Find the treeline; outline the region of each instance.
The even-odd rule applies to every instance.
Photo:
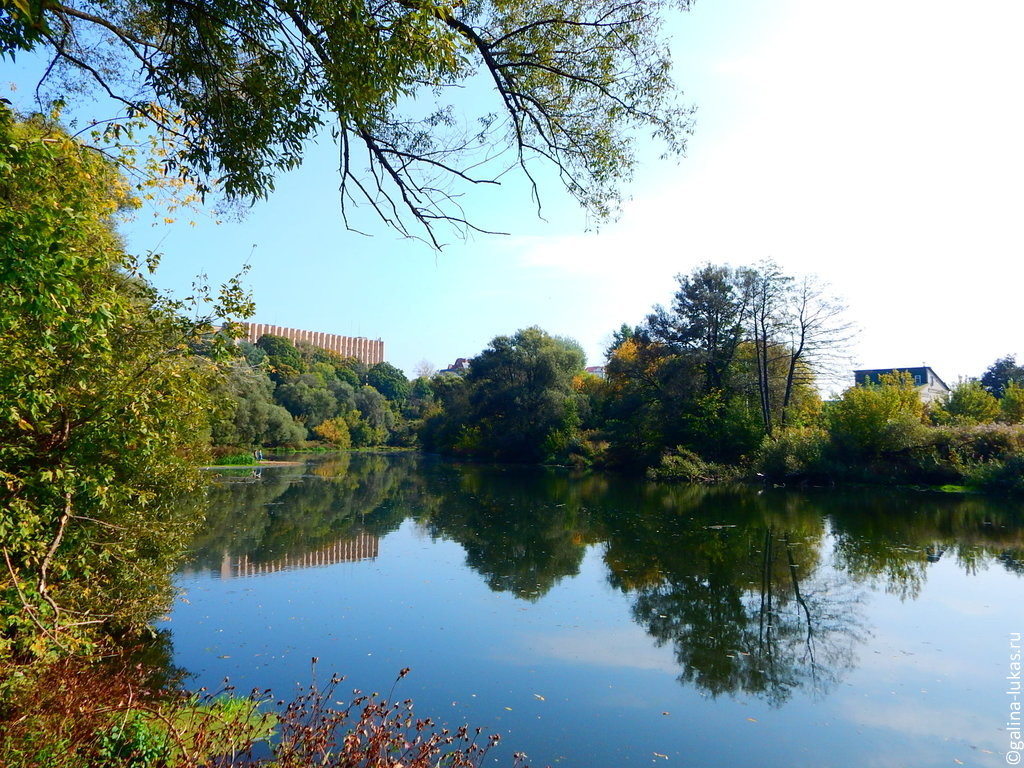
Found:
[[[585,372],[583,352],[575,342],[532,327],[497,339],[470,363],[466,375],[447,379],[437,397],[437,412],[424,414],[420,435],[423,448],[452,455],[510,461],[535,461],[644,470],[691,461],[705,474],[731,473],[750,465],[765,439],[780,431],[808,426],[821,417],[822,404],[814,385],[816,376],[834,364],[851,332],[840,303],[812,279],[799,280],[783,274],[775,264],[735,269],[710,264],[680,277],[671,307],[656,307],[639,327],[622,326],[613,336],[603,376]]]
[[[345,448],[375,445],[418,446],[428,451],[464,458],[527,463],[551,463],[645,471],[655,477],[707,481],[758,475],[776,482],[831,483],[841,481],[924,483],[1024,489],[1024,371],[1011,356],[998,360],[977,380],[959,381],[947,399],[925,404],[908,373],[883,376],[879,385],[851,387],[833,402],[822,402],[817,386],[825,375],[848,375],[847,347],[853,331],[842,303],[815,279],[791,277],[769,262],[737,269],[709,264],[681,276],[670,307],[656,306],[639,326],[622,325],[612,336],[602,376],[585,372],[585,355],[577,342],[532,327],[495,339],[459,373],[446,372],[408,382],[402,372],[385,362],[371,367],[307,345],[296,347],[283,338],[263,337],[256,346],[244,344],[223,392],[233,405],[213,426],[214,440],[230,444],[299,444],[311,438]]]
[[[408,425],[413,412],[406,410],[412,389],[404,374],[386,361],[371,366],[300,341],[298,347],[286,338],[263,336],[254,344],[239,342],[235,359],[213,393],[219,406],[211,417],[211,437],[215,446],[242,447],[265,446],[300,446],[311,440],[322,441],[343,449],[383,445],[412,445],[415,438]]]

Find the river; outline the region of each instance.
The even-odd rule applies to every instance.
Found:
[[[503,738],[486,763],[511,766],[513,750],[527,753],[529,765],[603,768],[617,766],[995,766],[1014,761],[1014,708],[1023,698],[1012,664],[1024,625],[1020,597],[1024,536],[1020,506],[1009,502],[902,491],[699,487],[547,468],[460,465],[414,454],[346,454],[226,476],[213,486],[206,530],[193,544],[193,562],[175,578],[182,594],[161,626],[170,631],[174,663],[190,671],[189,686],[217,689],[226,677],[238,690],[267,689],[286,699],[312,679],[345,674],[344,688],[388,692],[401,668],[412,671],[393,688],[396,699],[412,698],[417,714],[452,727],[466,722]]]

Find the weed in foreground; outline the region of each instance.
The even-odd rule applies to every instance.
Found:
[[[439,728],[432,719],[415,717],[411,700],[392,701],[396,685],[410,670],[402,669],[387,696],[354,691],[347,704],[339,690],[344,678],[334,674],[323,687],[317,683],[314,657],[312,683],[289,702],[279,701],[277,714],[265,710],[270,691],[255,691],[248,697],[236,696],[229,687],[215,693],[187,694],[152,685],[141,665],[124,666],[117,670],[62,661],[51,665],[14,698],[8,698],[0,714],[0,765],[11,768],[258,768],[479,768],[500,737],[482,735],[482,728]],[[525,754],[513,754],[513,768],[527,768]]]
[[[389,695],[365,694],[357,690],[347,705],[335,699],[344,678],[334,675],[323,688],[316,683],[315,659],[312,685],[286,705],[280,716],[279,735],[275,741],[273,762],[280,768],[306,768],[313,766],[356,768],[478,768],[488,753],[500,741],[497,734],[484,737],[480,728],[471,729],[465,724],[453,731],[439,727],[429,718],[419,718],[414,715],[412,700],[392,701],[395,685]],[[514,768],[527,768],[524,754],[517,753],[513,755]],[[409,668],[400,670],[396,684],[410,672]]]

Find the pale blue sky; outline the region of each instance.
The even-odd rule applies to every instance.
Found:
[[[155,226],[143,215],[125,231],[131,250],[165,253],[156,282],[169,289],[186,289],[197,272],[222,281],[248,262],[259,322],[384,339],[387,359],[410,374],[424,359],[437,367],[479,352],[494,337],[531,325],[578,339],[595,365],[611,332],[622,323],[638,323],[654,304],[671,298],[675,276],[708,261],[741,265],[772,258],[791,274],[815,273],[845,299],[862,331],[852,351],[858,368],[929,364],[950,384],[960,375],[978,375],[999,356],[1024,353],[1021,315],[1024,105],[1022,98],[1024,6],[1016,0],[980,0],[966,5],[945,0],[866,0],[855,5],[824,0],[703,0],[669,23],[677,80],[699,113],[687,158],[680,163],[658,161],[658,148],[647,147],[621,219],[592,233],[578,207],[552,184],[543,189],[545,220],[539,220],[524,189],[481,190],[472,205],[484,222],[514,232],[511,237],[477,236],[467,243],[454,242],[439,254],[374,225],[372,238],[345,231],[338,212],[336,157],[331,146],[312,147],[303,169],[280,178],[274,198],[253,208],[242,223]],[[12,98],[24,108],[24,88]]]

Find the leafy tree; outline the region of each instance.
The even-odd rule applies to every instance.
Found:
[[[1007,386],[1012,382],[1024,386],[1024,367],[1016,365],[1015,356],[1009,355],[995,361],[981,376],[980,383],[987,391],[997,398],[1001,398]]]
[[[410,385],[403,372],[396,367],[386,362],[382,362],[371,366],[367,374],[367,383],[388,399],[401,404],[409,397]]]
[[[998,400],[984,388],[978,380],[961,380],[953,389],[948,398],[940,407],[941,412],[953,423],[967,425],[993,422],[1000,415],[1000,406]]]
[[[445,412],[426,426],[426,444],[434,449],[511,461],[533,462],[564,456],[576,437],[579,423],[577,394],[573,386],[573,377],[583,371],[585,354],[575,341],[551,336],[537,327],[522,329],[513,336],[499,336],[479,355],[472,359],[464,390],[458,376],[440,375],[433,380],[435,391],[445,403]]]
[[[1000,420],[1009,424],[1019,424],[1024,423],[1024,388],[1015,381],[1010,381],[1005,388],[1000,403]]]
[[[605,351],[605,358],[611,358],[615,351],[627,341],[633,339],[637,336],[639,329],[633,327],[623,322],[619,329],[613,331],[611,341]]]
[[[214,395],[219,399],[221,406],[214,414],[211,425],[212,440],[215,445],[238,446],[278,445],[297,444],[306,438],[306,429],[295,421],[287,410],[273,401],[274,384],[265,373],[235,362],[229,369],[227,377],[214,388]]]
[[[676,275],[679,287],[674,297],[671,312],[658,306],[647,321],[647,329],[652,338],[677,349],[692,352],[696,363],[702,368],[704,376],[703,391],[723,388],[738,346],[742,338],[740,319],[742,307],[735,286],[731,269],[708,264],[689,275]]]
[[[305,369],[300,352],[291,341],[285,338],[271,335],[263,335],[257,341],[256,346],[264,352],[269,370],[275,381],[280,381],[292,376],[297,375]]]
[[[348,426],[344,418],[336,418],[326,420],[314,428],[314,432],[320,437],[341,450],[346,450],[351,447],[351,438]]]
[[[657,307],[631,336],[627,325],[617,332],[606,370],[611,385],[603,409],[612,460],[651,465],[665,452],[681,447],[711,461],[735,463],[754,453],[765,435],[780,427],[812,424],[821,408],[814,384],[818,375],[830,369],[851,329],[842,319],[843,307],[812,279],[794,280],[771,263],[736,270],[709,264],[677,277],[678,287],[670,308]]]
[[[238,348],[246,362],[249,366],[255,369],[263,369],[267,366],[268,357],[267,353],[260,347],[245,340],[239,340],[238,344]]]
[[[311,386],[309,382],[300,379],[286,382],[278,386],[276,396],[289,413],[309,429],[313,428],[324,421],[338,414],[338,402],[325,386]]]
[[[458,432],[470,416],[469,395],[469,387],[464,376],[452,373],[439,373],[429,380],[430,400],[423,399],[423,421],[419,431],[420,443],[424,450],[433,452],[450,453],[456,442]]]
[[[924,410],[919,393],[910,374],[905,372],[882,374],[878,385],[867,385],[851,387],[844,392],[838,401],[832,403],[825,413],[832,443],[849,456],[868,458],[877,458],[887,453],[897,451],[907,446],[921,426]]]
[[[354,394],[354,404],[359,414],[371,431],[372,437],[365,445],[380,445],[385,443],[391,430],[395,424],[395,416],[386,398],[372,386],[364,385]]]
[[[58,646],[68,650],[100,631],[136,631],[162,609],[170,593],[170,572],[201,511],[173,499],[181,493],[192,499],[201,482],[194,467],[208,440],[209,391],[217,373],[211,360],[190,354],[191,345],[210,328],[206,320],[186,321],[179,314],[182,307],[159,296],[139,275],[136,263],[125,254],[111,224],[118,209],[134,205],[127,183],[100,154],[79,144],[41,118],[19,123],[0,105],[0,443],[0,659],[44,654]],[[245,304],[244,297],[228,295],[210,311],[222,317]]]
[[[667,420],[663,409],[668,398],[663,388],[664,351],[659,344],[653,343],[642,332],[622,341],[610,355],[605,366],[608,385],[608,394],[604,409],[605,422],[603,430],[610,440],[609,454],[612,463],[627,465],[642,465],[654,462],[660,452],[668,443],[664,433]]]
[[[692,111],[677,104],[668,54],[659,27],[669,8],[688,8],[690,0],[623,3],[618,0],[582,0],[554,5],[523,0],[399,0],[377,3],[355,0],[343,3],[273,2],[92,1],[77,3],[6,2],[0,11],[0,56],[20,50],[46,49],[55,61],[45,76],[70,76],[122,104],[130,117],[149,125],[165,140],[166,168],[208,192],[217,177],[228,196],[243,201],[268,195],[276,173],[299,165],[306,140],[328,127],[339,144],[342,206],[359,196],[387,223],[405,234],[419,234],[438,246],[432,228],[439,221],[470,228],[458,201],[460,186],[496,182],[509,163],[489,161],[505,150],[538,194],[530,164],[538,158],[552,164],[566,188],[588,210],[602,219],[616,211],[620,186],[635,165],[632,136],[639,129],[664,141],[670,154],[683,153]],[[489,84],[478,115],[459,116],[447,96],[469,81]]]

